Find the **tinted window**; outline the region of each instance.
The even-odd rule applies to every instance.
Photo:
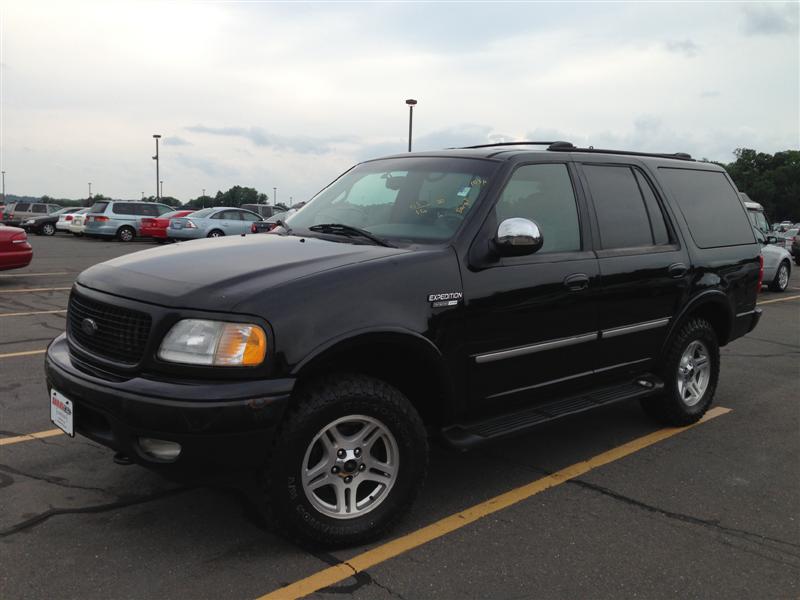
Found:
[[[61,210],[61,207],[58,205],[47,205],[47,209],[49,213],[53,213]]]
[[[692,238],[699,247],[706,248],[745,244],[753,244],[753,232],[743,206],[736,192],[723,172],[668,168],[660,168],[661,175],[666,186],[674,196],[687,222]]]
[[[159,208],[157,205],[149,204],[141,204],[137,206],[138,210],[138,214],[150,217],[157,217],[161,214]]]
[[[173,212],[174,209],[168,205],[156,204],[155,206],[157,210],[158,215],[160,216],[169,213],[169,212]]]
[[[626,166],[613,166],[583,165],[587,178],[597,217],[602,247],[608,249],[636,247],[652,245],[653,240],[646,208],[638,185],[631,168]]]
[[[108,205],[108,202],[95,202],[89,210],[88,212],[92,214],[103,213],[106,209]]]
[[[14,211],[22,212],[26,212],[30,210],[30,203],[17,203],[13,208]]]
[[[261,217],[258,215],[251,213],[242,211],[239,213],[242,219],[242,220],[250,222],[260,221]]]
[[[575,197],[567,167],[563,164],[524,165],[515,171],[505,188],[495,208],[497,223],[509,218],[520,217],[535,221],[540,227],[545,242],[539,253],[578,251],[581,247],[579,222]]]
[[[112,212],[115,214],[133,215],[137,214],[136,205],[131,203],[123,202],[117,202],[112,205]]]
[[[241,220],[240,215],[240,211],[230,210],[222,211],[213,217],[224,220]]]
[[[634,169],[634,173],[640,188],[640,191],[644,199],[650,222],[653,241],[655,245],[664,245],[670,242],[668,230],[662,208],[656,197],[653,189],[646,176],[637,169]]]
[[[47,205],[41,204],[34,204],[32,208],[32,212],[35,213],[43,213],[41,214],[47,213]]]

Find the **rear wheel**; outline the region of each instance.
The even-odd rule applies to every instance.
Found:
[[[656,397],[644,399],[642,403],[645,412],[660,422],[677,426],[690,424],[699,420],[705,413],[711,404],[715,393],[719,374],[719,347],[716,334],[710,323],[704,319],[693,319],[685,324],[671,342],[660,371],[665,384],[664,394]]]
[[[50,223],[45,223],[41,228],[41,233],[47,236],[51,236],[55,234],[56,233],[56,229],[54,224]]]
[[[120,241],[125,242],[131,242],[135,237],[135,233],[134,229],[128,226],[122,226],[117,232],[117,237]]]
[[[216,237],[221,237],[225,235],[221,230],[216,229],[214,230],[213,230],[207,234],[207,237],[211,238]]]
[[[769,289],[776,292],[784,292],[788,286],[790,275],[790,270],[791,268],[788,260],[783,260],[779,266],[773,281],[769,284]]]
[[[428,444],[425,429],[417,412],[398,390],[384,382],[370,377],[354,375],[343,375],[319,380],[299,393],[276,438],[264,479],[270,507],[274,514],[274,521],[290,538],[317,546],[346,546],[365,543],[385,534],[409,508],[423,482],[427,467]]]

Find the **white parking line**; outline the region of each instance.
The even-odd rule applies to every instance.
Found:
[[[67,309],[61,309],[59,310],[38,311],[28,312],[2,313],[0,313],[0,318],[7,317],[17,317],[37,315],[46,314],[52,314],[65,313]]]
[[[75,273],[71,272],[48,272],[46,273],[18,273],[4,274],[0,274],[0,278],[21,277],[49,276],[64,275],[71,275]]]
[[[0,290],[0,293],[30,293],[37,292],[60,291],[66,291],[71,289],[71,287],[54,287],[52,288],[22,288],[14,289]]]

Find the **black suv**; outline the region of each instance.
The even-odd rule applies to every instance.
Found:
[[[647,414],[667,424],[682,425],[698,421],[712,402],[720,370],[719,348],[752,330],[759,320],[760,252],[736,188],[724,170],[681,154],[663,155],[579,148],[565,142],[486,146],[402,155],[362,163],[341,176],[270,234],[202,240],[153,252],[135,253],[91,267],[79,276],[70,296],[67,331],[48,346],[46,369],[53,421],[69,432],[78,432],[142,464],[156,467],[218,463],[259,467],[276,523],[295,538],[328,546],[360,543],[384,533],[410,505],[425,476],[430,435],[461,449],[524,431],[545,422],[618,401],[639,400]]]

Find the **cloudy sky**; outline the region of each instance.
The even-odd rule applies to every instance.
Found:
[[[85,197],[89,180],[94,192],[127,199],[155,193],[154,133],[162,133],[161,170],[165,193],[186,199],[239,184],[269,193],[277,186],[279,200],[304,200],[356,161],[406,150],[408,97],[416,98],[414,147],[421,150],[505,140],[558,138],[581,144],[649,151],[687,151],[695,156],[730,162],[733,148],[744,146],[772,152],[800,146],[799,3],[686,2],[628,3],[416,2],[412,3],[318,2],[42,2],[35,0],[2,1],[2,132],[2,162],[8,193],[62,197]]]

